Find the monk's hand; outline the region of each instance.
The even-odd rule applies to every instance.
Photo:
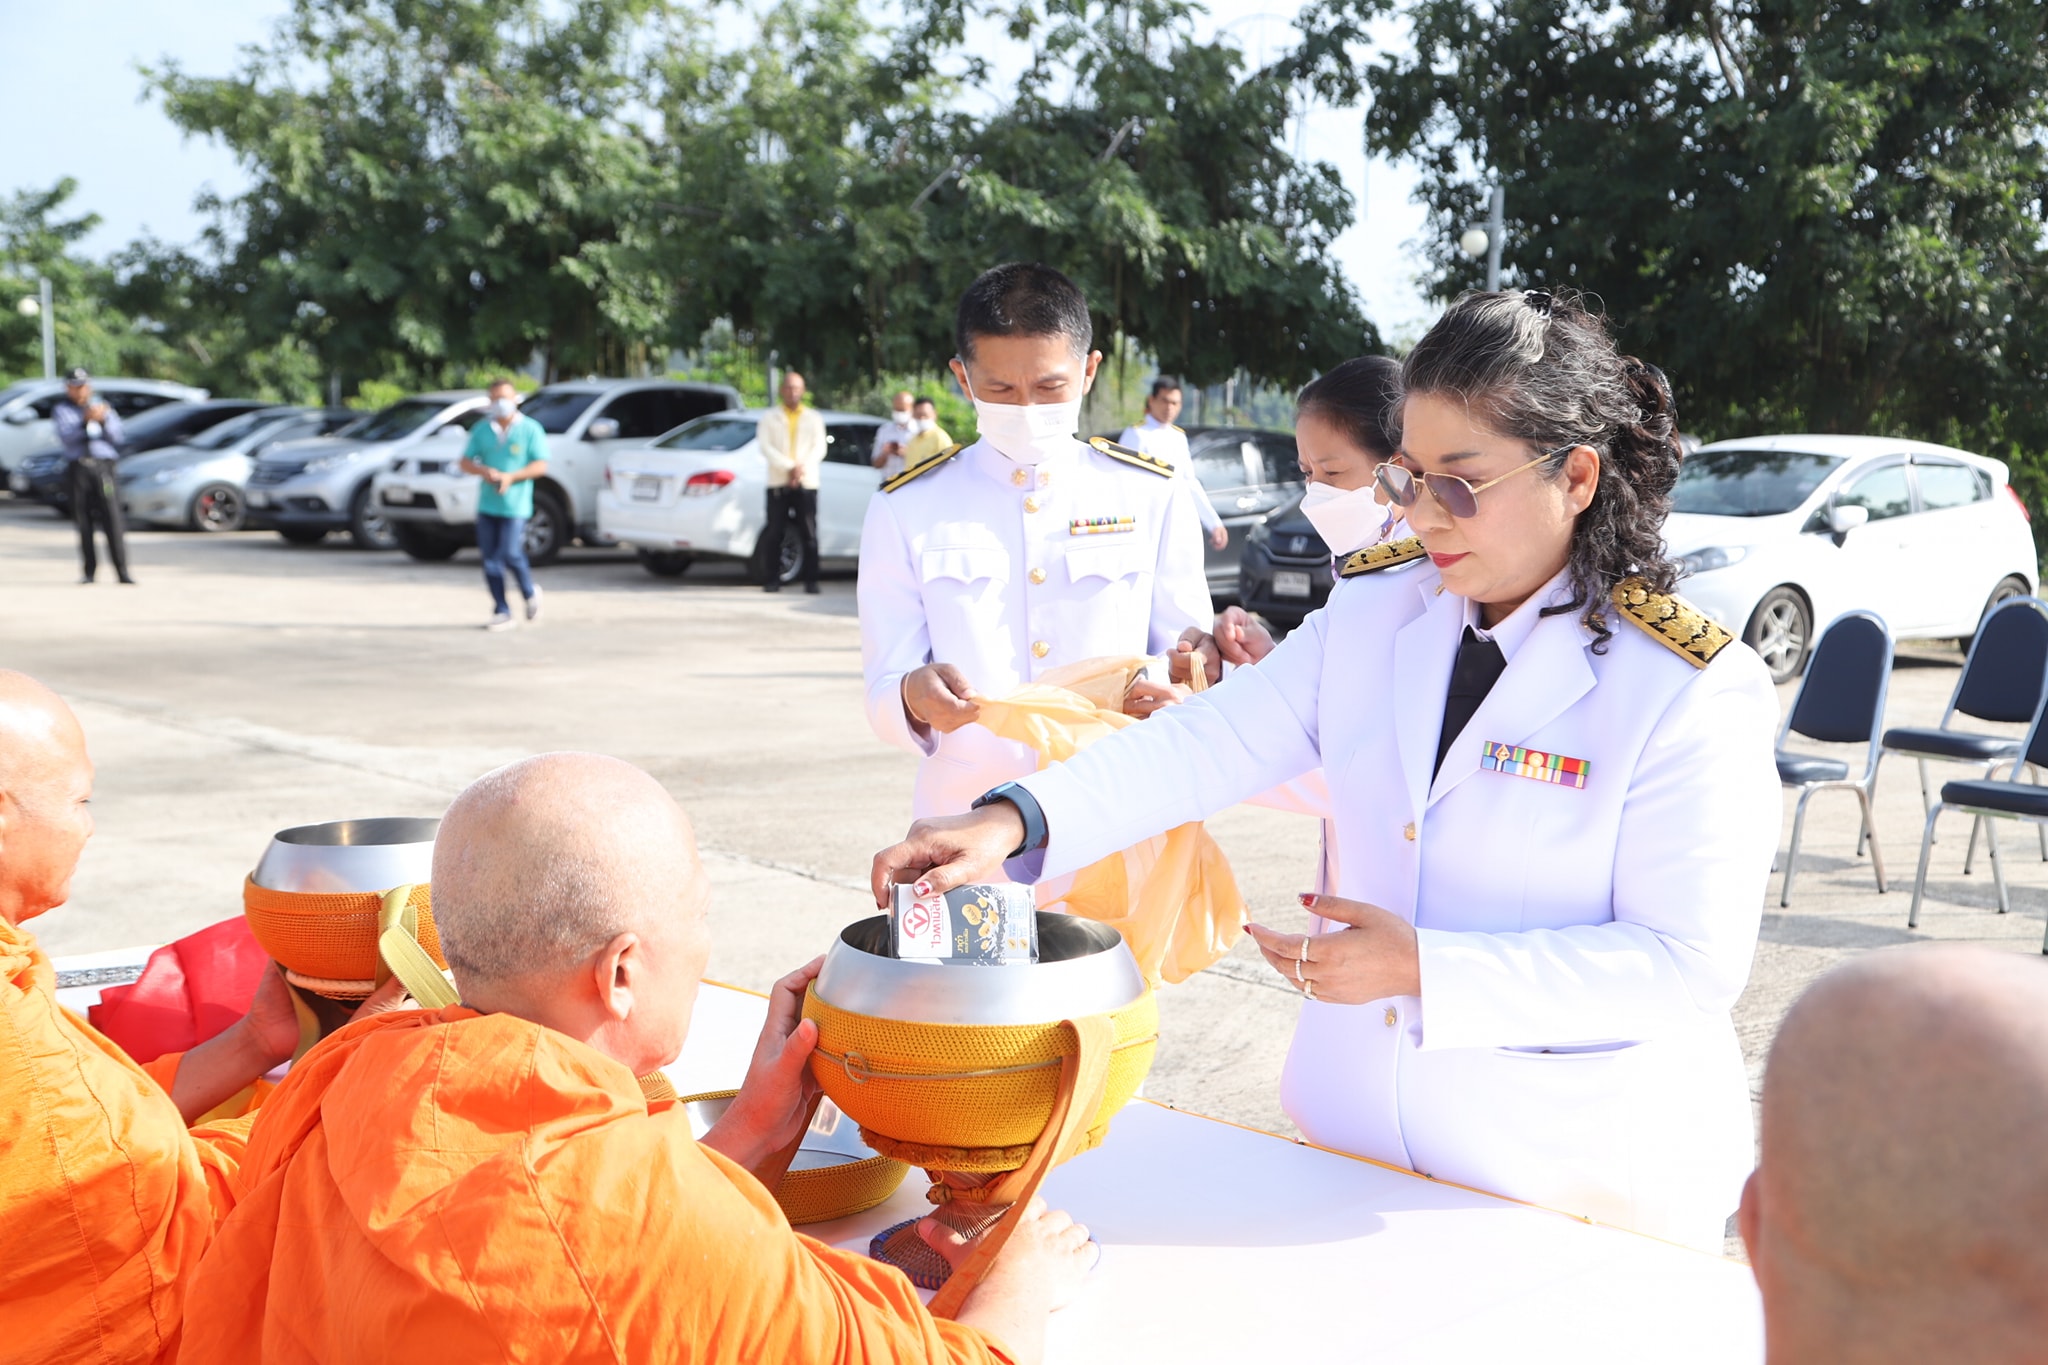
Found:
[[[1252,923],[1245,927],[1269,964],[1308,998],[1340,1004],[1359,1004],[1391,997],[1421,995],[1417,939],[1413,925],[1383,908],[1337,897],[1302,894],[1302,905],[1321,918],[1348,926],[1333,932],[1310,935],[1283,933]]]
[[[914,822],[904,841],[878,852],[872,863],[871,884],[877,907],[889,909],[894,884],[914,883],[917,896],[939,894],[964,884],[991,880],[999,874],[1003,863],[1024,839],[1024,824],[1019,810],[1007,800],[1000,800],[958,816],[922,819]]]
[[[1164,684],[1140,679],[1133,682],[1125,695],[1123,709],[1125,714],[1140,719],[1150,716],[1159,710],[1184,700],[1190,695],[1188,688],[1172,684]]]
[[[245,1033],[245,1051],[254,1070],[250,1080],[291,1059],[300,1040],[300,1023],[289,986],[280,967],[273,962],[263,973],[248,1011],[231,1029]]]
[[[917,725],[948,734],[972,722],[978,717],[978,694],[963,673],[954,664],[934,663],[917,668],[904,676],[901,686],[901,698],[906,713]]]
[[[395,976],[376,988],[350,1015],[351,1022],[395,1010],[417,1007],[407,993],[404,983]]]
[[[770,992],[768,1013],[743,1082],[731,1104],[700,1141],[752,1171],[799,1137],[809,1117],[809,1105],[819,1089],[808,1063],[818,1037],[817,1025],[801,1017],[805,990],[823,967],[821,956],[779,980]]]

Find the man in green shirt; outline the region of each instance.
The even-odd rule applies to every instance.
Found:
[[[509,379],[497,379],[488,388],[491,403],[485,418],[472,428],[460,464],[463,471],[481,477],[476,525],[478,547],[482,555],[484,576],[496,609],[485,629],[497,631],[511,628],[514,623],[504,586],[504,573],[509,566],[524,596],[527,621],[538,619],[542,596],[533,582],[524,544],[525,529],[533,508],[533,481],[546,473],[548,453],[545,433],[537,422],[518,413],[519,393]]]

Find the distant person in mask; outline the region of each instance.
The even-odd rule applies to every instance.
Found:
[[[914,467],[939,454],[955,444],[951,436],[938,422],[936,403],[931,397],[921,397],[914,402],[912,422],[912,435],[904,450],[903,457],[905,465]]]
[[[1171,650],[1184,629],[1212,620],[1193,496],[1169,463],[1099,438],[1077,440],[1080,407],[1099,366],[1086,300],[1070,279],[1046,265],[1011,263],[987,271],[968,288],[957,310],[953,373],[976,408],[980,439],[913,464],[872,498],[862,531],[858,596],[869,719],[879,737],[922,756],[912,803],[917,816],[963,813],[984,791],[1037,769],[1036,753],[976,725],[979,698],[1001,696],[1059,666],[1096,657],[1159,654]],[[1147,716],[1173,695],[1164,684],[1140,682],[1127,700],[1127,711]]]
[[[905,389],[892,395],[891,419],[877,429],[871,455],[871,463],[886,479],[902,472],[906,462],[905,451],[918,431],[915,424],[913,395]]]
[[[1206,491],[1194,474],[1186,433],[1174,423],[1183,407],[1183,389],[1178,379],[1162,376],[1153,381],[1146,405],[1145,415],[1138,424],[1126,428],[1119,438],[1120,444],[1164,460],[1173,466],[1188,482],[1195,498],[1201,526],[1213,549],[1222,550],[1228,545],[1228,532]]]
[[[541,593],[533,581],[525,545],[526,526],[533,512],[533,481],[546,474],[548,457],[547,437],[538,422],[519,414],[519,394],[510,379],[497,379],[489,387],[490,404],[486,417],[471,429],[460,463],[461,470],[481,478],[476,526],[477,541],[483,563],[483,574],[495,609],[485,628],[494,632],[510,629],[515,624],[503,582],[509,568],[522,594],[526,621],[537,621],[541,610]]]

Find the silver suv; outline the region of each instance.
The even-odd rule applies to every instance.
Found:
[[[622,445],[640,445],[698,417],[742,406],[739,393],[729,386],[659,379],[591,379],[548,384],[522,399],[521,412],[536,421],[549,436],[548,471],[535,485],[533,511],[526,528],[526,549],[531,563],[552,562],[573,537],[587,544],[612,543],[598,526],[598,498],[608,454]],[[374,509],[385,518],[399,547],[416,560],[443,561],[474,541],[479,479],[459,471],[460,450],[423,445],[398,451],[373,484]]]
[[[333,437],[279,444],[263,452],[251,469],[246,490],[251,523],[273,529],[293,544],[314,544],[333,531],[346,530],[359,549],[392,549],[398,544],[390,525],[372,498],[371,479],[403,452],[452,462],[459,458],[470,427],[482,417],[488,399],[478,390],[432,392],[401,399]]]

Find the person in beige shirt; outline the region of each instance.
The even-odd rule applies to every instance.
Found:
[[[802,548],[801,570],[806,594],[818,593],[817,502],[821,467],[828,443],[823,417],[803,404],[806,384],[802,375],[791,370],[783,375],[778,403],[762,416],[758,429],[758,444],[766,462],[767,504],[763,537],[764,591],[779,592],[783,579],[783,541],[792,525]]]

